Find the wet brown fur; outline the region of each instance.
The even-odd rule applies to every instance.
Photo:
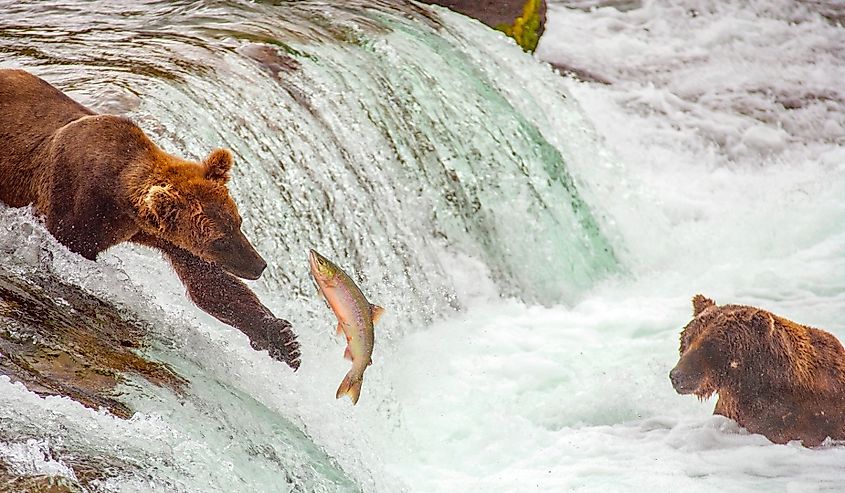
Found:
[[[167,154],[151,141],[138,126],[124,117],[95,114],[41,79],[22,70],[0,69],[0,171],[0,201],[17,208],[33,204],[36,212],[44,218],[48,230],[67,248],[91,260],[109,247],[128,241],[160,250],[168,257],[193,301],[206,312],[246,333],[255,349],[270,349],[271,355],[298,367],[298,345],[287,321],[276,318],[238,277],[257,279],[267,265],[240,230],[241,218],[226,186],[232,164],[231,152],[223,149],[214,150],[201,164]]]
[[[838,440],[845,440],[845,350],[840,342],[828,332],[799,324],[757,308],[739,305],[718,305],[701,295],[693,297],[693,320],[683,329],[680,339],[680,360],[670,375],[674,386],[679,393],[691,393],[703,399],[717,392],[719,396],[714,412],[734,420],[751,432],[762,434],[775,443],[802,440],[805,446],[818,446],[828,437]]]

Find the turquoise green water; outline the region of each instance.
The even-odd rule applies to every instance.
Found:
[[[98,487],[108,491],[139,491],[160,488],[176,491],[400,491],[402,482],[378,452],[392,438],[379,426],[398,427],[398,407],[382,369],[397,340],[463,307],[479,293],[500,292],[543,303],[574,299],[591,284],[618,270],[613,250],[571,170],[565,150],[554,145],[529,111],[543,111],[562,88],[524,91],[521,83],[556,77],[495,34],[454,16],[400,2],[286,2],[278,3],[216,2],[66,3],[60,5],[34,2],[3,4],[5,25],[0,26],[0,65],[29,69],[95,110],[129,115],[168,152],[199,159],[216,146],[230,147],[237,157],[231,189],[244,217],[244,230],[271,265],[255,287],[274,312],[292,321],[300,334],[306,365],[295,375],[245,346],[243,337],[192,307],[165,262],[152,253],[124,246],[102,255],[97,264],[85,263],[56,247],[41,229],[23,236],[14,225],[34,220],[18,211],[4,211],[5,241],[16,264],[44,267],[31,252],[47,249],[50,267],[66,278],[141,313],[157,330],[151,335],[151,356],[168,363],[193,382],[186,396],[175,396],[139,381],[125,387],[123,397],[139,414],[127,422],[87,410],[69,401],[42,400],[7,382],[0,406],[6,458],[30,473],[59,463],[65,454],[128,458],[129,468]],[[335,352],[330,318],[312,298],[305,255],[310,246],[325,252],[359,278],[370,299],[390,309],[379,335],[382,368],[368,371],[369,403],[349,410],[323,387],[334,386],[343,362]],[[482,45],[492,42],[507,50],[510,61],[490,61]],[[28,462],[45,449],[54,461],[34,466]]]
[[[527,58],[509,68],[491,61],[470,33],[485,32],[476,26],[443,24],[437,14],[399,2],[362,7],[354,2],[335,6],[309,2],[286,2],[278,5],[242,3],[145,3],[123,10],[105,1],[101,9],[69,5],[59,10],[33,3],[10,8],[15,27],[5,31],[4,63],[33,69],[94,108],[129,114],[171,153],[200,157],[219,144],[231,147],[237,156],[233,188],[255,242],[274,259],[266,278],[276,286],[301,290],[301,275],[290,267],[301,264],[301,252],[314,245],[342,254],[363,277],[389,277],[396,287],[379,295],[399,300],[413,295],[420,314],[430,319],[451,296],[450,278],[434,251],[460,252],[484,262],[504,292],[544,302],[571,297],[616,267],[613,252],[570,170],[567,160],[520,105],[545,109],[548,90],[523,93],[521,81],[552,77]],[[491,64],[496,71],[508,70],[509,76],[490,77]],[[34,18],[55,28],[36,27]]]

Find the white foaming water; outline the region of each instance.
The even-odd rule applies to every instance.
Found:
[[[836,447],[808,450],[796,444],[775,445],[712,413],[713,403],[675,394],[666,376],[676,361],[679,329],[690,319],[689,297],[700,291],[723,303],[749,303],[845,337],[845,151],[843,79],[844,29],[792,2],[724,5],[717,10],[702,1],[670,6],[649,2],[627,13],[607,8],[586,12],[552,6],[539,57],[581,68],[613,81],[611,85],[572,82],[567,84],[624,166],[622,195],[603,197],[598,208],[612,218],[625,240],[621,251],[631,274],[600,284],[572,308],[479,303],[465,316],[409,337],[403,348],[416,355],[401,361],[393,374],[403,376],[404,419],[421,449],[411,453],[420,463],[401,469],[424,486],[418,491],[785,491],[792,492],[841,491],[845,473],[845,450]]]
[[[700,291],[722,303],[749,303],[845,337],[845,149],[842,88],[843,30],[801,7],[771,1],[765,9],[728,4],[715,11],[693,2],[669,8],[653,3],[622,13],[609,8],[588,12],[552,8],[538,56],[586,68],[613,81],[611,86],[564,81],[483,27],[443,12],[445,39],[466,38],[470,67],[455,63],[456,76],[430,53],[421,51],[422,66],[401,65],[417,36],[442,49],[447,46],[428,31],[361,43],[359,79],[369,75],[365,52],[392,61],[401,72],[384,75],[385,83],[330,80],[340,73],[307,65],[289,84],[320,83],[312,96],[324,130],[347,142],[357,134],[366,145],[339,150],[314,132],[303,109],[273,90],[276,85],[230,53],[227,68],[249,83],[238,101],[236,87],[220,86],[206,74],[190,80],[209,93],[147,82],[146,101],[135,114],[156,139],[203,154],[209,135],[223,135],[249,163],[275,157],[289,169],[303,156],[337,165],[370,158],[400,167],[404,159],[437,162],[452,145],[459,149],[449,169],[469,180],[473,159],[505,166],[489,145],[511,130],[525,136],[506,144],[526,153],[533,138],[558,150],[580,194],[612,243],[622,271],[590,287],[591,271],[615,271],[556,262],[539,279],[557,295],[527,293],[524,299],[545,301],[545,307],[496,294],[530,288],[530,276],[508,271],[517,259],[535,254],[524,242],[507,243],[500,231],[492,245],[469,245],[472,234],[450,243],[403,241],[411,247],[378,248],[378,239],[346,238],[360,230],[402,234],[389,210],[408,211],[391,201],[379,230],[355,212],[353,180],[341,175],[350,226],[299,232],[284,222],[330,220],[306,198],[279,198],[273,168],[238,170],[233,185],[237,202],[271,217],[244,218],[251,238],[281,264],[254,288],[271,309],[293,321],[303,345],[303,366],[297,374],[249,349],[245,337],[196,310],[185,298],[183,287],[156,253],[120,246],[91,264],[62,250],[25,212],[2,210],[1,250],[24,265],[46,265],[94,293],[129,306],[155,325],[152,355],[173,365],[194,382],[186,401],[146,387],[124,389],[137,415],[127,422],[61,398],[42,399],[0,377],[0,429],[20,438],[0,444],[0,456],[22,473],[73,474],[51,450],[84,450],[89,456],[122,457],[149,474],[115,478],[97,486],[106,491],[278,491],[469,492],[838,491],[845,478],[845,448],[775,445],[712,413],[713,403],[675,394],[666,375],[677,359],[678,333],[690,316],[689,297]],[[298,294],[307,285],[305,260],[294,251],[312,242],[355,247],[337,263],[367,272],[362,287],[375,303],[391,300],[358,406],[334,400],[334,390],[349,366],[333,333],[334,320],[320,301]],[[366,123],[372,115],[346,114],[327,99],[332,92],[379,107],[378,90],[398,86],[422,92],[399,106],[421,101],[439,128],[380,124],[387,140]],[[466,310],[405,306],[401,290],[427,287],[454,294]],[[516,235],[546,227],[517,217],[537,207],[523,194],[515,194],[515,212],[495,207]],[[250,110],[276,116],[301,111],[282,128],[301,126],[280,137],[266,119],[249,124],[227,120]],[[411,256],[431,271],[401,279],[403,269],[383,266]],[[349,63],[347,50],[312,48],[316,59]],[[535,136],[519,120],[492,124],[481,117],[504,119],[510,110],[537,126]],[[484,101],[461,101],[461,89],[506,111],[474,112]],[[528,162],[535,181],[548,153],[541,147]],[[415,292],[408,304],[441,299],[442,293]],[[466,126],[480,134],[472,145],[459,146]],[[181,129],[200,111],[207,119],[182,136]],[[288,106],[282,112],[254,105],[275,99]],[[436,312],[436,322],[423,324],[413,311]],[[442,87],[443,80],[468,84],[486,81],[480,87]],[[391,117],[383,108],[373,118],[389,122],[414,116]],[[431,148],[413,154],[391,142]],[[353,23],[338,36],[364,36]],[[444,207],[432,193],[419,202]],[[417,70],[435,94],[417,86]],[[303,188],[314,182],[291,171]],[[308,219],[288,217],[301,206]],[[469,118],[455,122],[465,102]],[[377,203],[378,192],[360,200]]]

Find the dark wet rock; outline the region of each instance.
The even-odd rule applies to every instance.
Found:
[[[43,272],[21,274],[0,265],[0,375],[5,375],[42,396],[63,395],[91,408],[105,408],[117,417],[128,418],[134,413],[120,398],[115,388],[130,375],[141,376],[155,385],[167,387],[178,393],[186,382],[164,364],[146,359],[140,351],[144,344],[145,326],[114,306],[51,274]]]
[[[613,84],[610,80],[600,75],[594,73],[586,69],[581,68],[561,62],[550,62],[553,68],[554,68],[563,75],[569,76],[578,80],[585,82],[590,82],[608,85]]]
[[[587,11],[600,8],[613,8],[622,12],[638,9],[642,7],[642,0],[557,0],[555,4],[569,8]]]
[[[129,115],[139,109],[141,105],[141,101],[140,97],[127,88],[108,83],[92,88],[91,93],[78,98],[81,103],[96,112],[100,113],[122,115]]]
[[[80,493],[85,491],[78,483],[60,476],[49,476],[45,475],[31,476],[27,476],[17,475],[9,471],[4,471],[0,466],[0,491],[4,492],[25,493]]]
[[[422,0],[423,3],[436,4],[479,20],[489,26],[502,31],[516,40],[526,51],[533,52],[543,32],[546,18],[546,0]]]
[[[79,493],[85,491],[79,483],[70,479],[60,476],[38,475],[23,475],[15,473],[8,465],[0,462],[0,492],[29,493]]]
[[[268,72],[275,78],[280,79],[282,74],[293,72],[299,69],[300,63],[290,55],[281,52],[276,46],[258,43],[247,43],[237,48],[237,52],[249,58],[258,63],[261,68]]]
[[[44,451],[47,459],[55,462],[59,461],[72,473],[73,479],[57,473],[53,475],[34,473],[29,473],[0,459],[0,492],[31,493],[81,493],[96,490],[96,484],[106,479],[125,475],[129,469],[128,465],[113,458],[93,457],[82,455],[77,451],[58,450],[52,448]],[[4,438],[1,432],[0,438]]]

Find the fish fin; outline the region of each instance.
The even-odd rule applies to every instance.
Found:
[[[347,344],[343,357],[346,359],[350,361],[354,360],[353,359],[350,348]]]
[[[336,329],[336,334],[338,335],[342,335],[344,334],[343,327],[342,323],[339,322]]]
[[[363,375],[354,380],[352,369],[346,375],[337,390],[336,397],[338,399],[345,395],[348,395],[352,401],[353,405],[356,404],[360,396],[363,379]]]
[[[380,319],[386,310],[382,307],[371,303],[371,317],[374,326]]]
[[[318,284],[313,278],[311,280],[318,297],[324,300],[325,300],[325,296]]]

